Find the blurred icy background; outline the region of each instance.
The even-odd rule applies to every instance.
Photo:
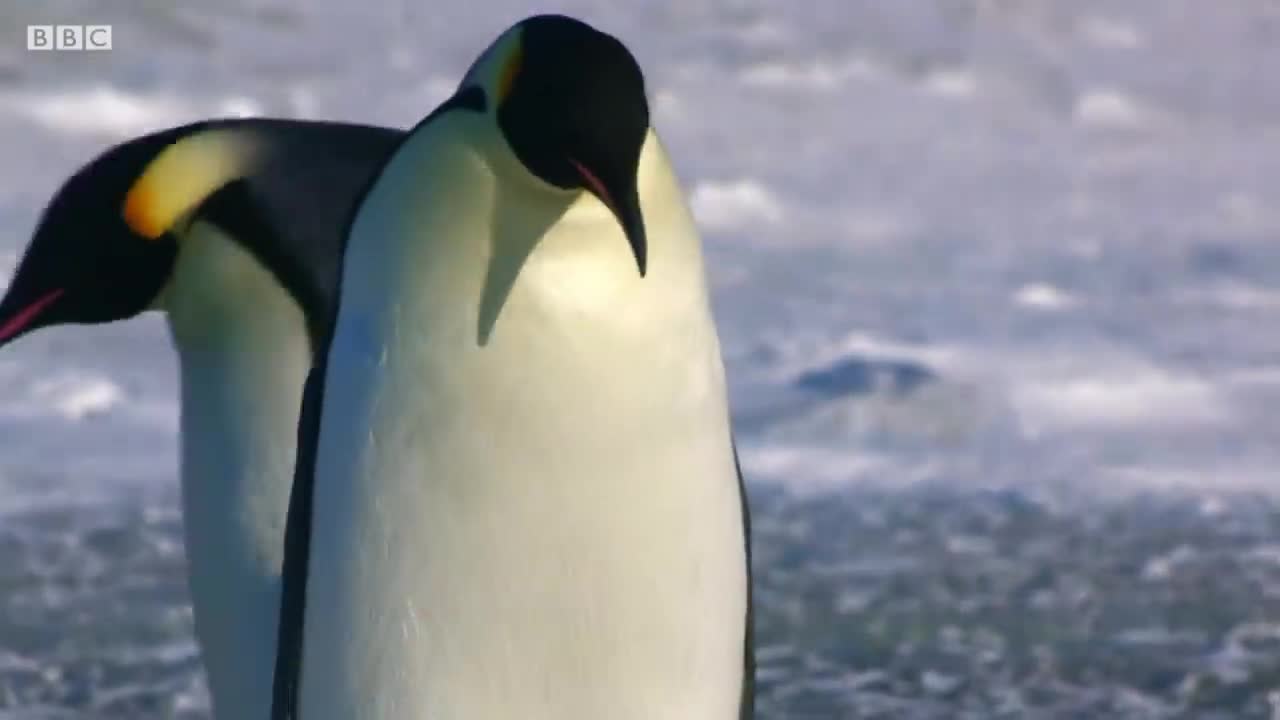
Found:
[[[1280,689],[1280,86],[1280,4],[1272,0],[654,0],[646,2],[483,0],[458,3],[281,0],[204,2],[1,0],[0,14],[0,279],[6,276],[51,191],[95,152],[132,134],[209,115],[258,114],[346,119],[409,126],[447,95],[475,53],[509,23],[534,10],[567,10],[625,38],[648,70],[658,126],[673,152],[704,231],[756,520],[763,718],[814,718],[1270,718],[1269,694]],[[175,368],[162,323],[153,317],[113,327],[42,331],[0,355],[0,719],[204,717],[207,703],[190,629],[175,499]],[[113,23],[115,50],[90,54],[25,52],[25,24]]]

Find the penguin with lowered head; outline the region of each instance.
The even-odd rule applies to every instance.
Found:
[[[380,169],[354,212],[347,235],[338,314],[306,390],[286,555],[286,576],[273,718],[316,720],[728,720],[751,717],[753,668],[747,509],[731,431],[723,364],[709,303],[700,239],[664,146],[652,128],[643,75],[635,58],[619,40],[572,18],[544,14],[523,20],[502,34],[476,61],[453,96],[414,128]]]

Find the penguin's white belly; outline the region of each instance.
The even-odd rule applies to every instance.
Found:
[[[307,624],[303,716],[308,720],[713,720],[737,717],[745,610],[745,549],[718,355],[713,343],[690,354],[677,347],[631,345],[600,327],[547,327],[517,297],[506,307],[493,343],[485,349],[446,334],[393,333],[384,353],[351,342],[330,354],[330,376],[344,379],[327,387],[325,421],[368,430],[362,437],[321,436],[325,466],[318,476]]]

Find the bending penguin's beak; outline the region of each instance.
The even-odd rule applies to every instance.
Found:
[[[570,161],[582,177],[584,187],[597,197],[604,205],[610,209],[621,224],[636,261],[640,276],[644,278],[647,268],[647,239],[635,180],[616,182],[606,182],[580,162],[571,159]]]
[[[64,291],[60,289],[53,290],[38,295],[33,299],[22,299],[11,290],[0,303],[0,347],[39,326],[40,315],[61,297]]]

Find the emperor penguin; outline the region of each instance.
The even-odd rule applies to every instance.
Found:
[[[709,303],[700,239],[665,148],[652,129],[641,68],[621,41],[573,18],[541,14],[506,30],[473,64],[455,94],[416,126],[377,173],[351,219],[341,277],[339,307],[325,353],[308,381],[286,555],[284,602],[273,718],[312,720],[734,720],[751,717],[753,668],[747,510],[731,429],[722,357]]]
[[[276,639],[285,516],[293,474],[300,401],[319,331],[331,322],[345,221],[360,192],[404,132],[380,127],[286,120],[252,119],[202,122],[152,133],[110,148],[68,179],[49,202],[0,307],[0,345],[45,326],[112,322],[150,310],[164,311],[181,364],[181,490],[186,553],[195,629],[204,662],[215,717],[230,720],[267,719]]]

